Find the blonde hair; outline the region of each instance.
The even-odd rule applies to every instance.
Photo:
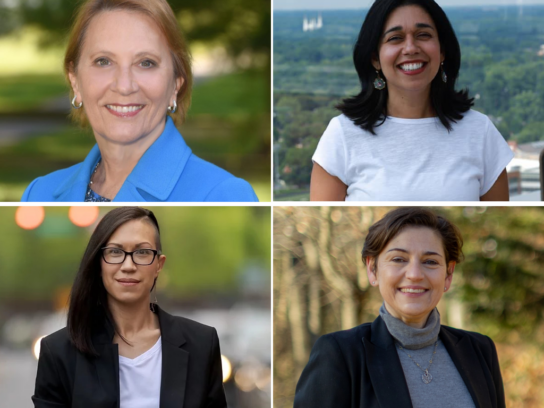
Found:
[[[143,13],[155,22],[165,37],[169,46],[172,58],[175,78],[182,78],[183,82],[176,99],[178,109],[175,114],[169,113],[177,125],[182,124],[190,105],[192,86],[191,57],[173,11],[166,0],[85,0],[79,8],[72,26],[64,61],[64,70],[66,79],[70,84],[69,75],[70,71],[76,73],[86,32],[90,23],[93,18],[103,12],[118,10],[125,10]],[[88,126],[88,120],[83,110],[72,109],[70,116],[76,122],[83,126]],[[70,100],[75,96],[73,90],[70,86]]]

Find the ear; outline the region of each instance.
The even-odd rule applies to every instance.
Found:
[[[455,269],[456,263],[455,261],[451,261],[448,263],[447,270],[447,275],[445,281],[445,287],[446,291],[449,290],[450,287],[452,283],[453,275]]]
[[[161,254],[158,259],[158,265],[157,269],[155,273],[155,277],[156,279],[159,275],[159,274],[163,268],[164,264],[166,260],[166,256],[162,254]]]
[[[177,100],[177,96],[181,89],[185,81],[184,78],[180,77],[179,77],[177,78],[176,79],[176,84],[173,96],[174,100]]]
[[[371,284],[371,286],[373,282],[377,282],[376,263],[376,258],[368,256],[366,258],[367,272],[367,276]]]
[[[73,68],[73,63],[71,63],[69,72],[68,73],[69,78],[71,86],[76,97],[76,103],[82,102],[81,101],[81,96],[79,92],[79,89],[77,81],[77,77]]]
[[[378,55],[375,53],[372,54],[371,62],[374,68],[379,71],[380,69],[381,71],[381,65],[379,61]]]

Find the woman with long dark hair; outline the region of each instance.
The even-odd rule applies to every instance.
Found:
[[[343,114],[332,119],[321,139],[314,155],[310,199],[320,201],[445,201],[509,200],[508,183],[505,169],[513,155],[506,142],[487,116],[470,109],[473,104],[467,90],[456,91],[455,86],[461,63],[460,47],[454,31],[444,11],[432,0],[376,0],[368,12],[355,45],[353,58],[362,88],[358,95],[346,99],[337,107]]]
[[[166,259],[161,248],[159,224],[150,210],[137,207],[122,207],[110,211],[100,222],[92,235],[82,260],[72,288],[69,307],[67,327],[42,339],[33,403],[37,408],[64,407],[103,407],[138,408],[151,407],[172,408],[176,407],[193,408],[202,407],[227,408],[222,383],[221,358],[218,339],[215,329],[187,319],[170,315],[161,309],[155,302],[150,304],[150,294],[155,286]]]

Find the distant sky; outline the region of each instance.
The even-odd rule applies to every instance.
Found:
[[[369,8],[374,0],[273,0],[274,10],[320,10],[343,9],[356,9]],[[517,5],[521,3],[524,5],[544,5],[544,0],[436,0],[439,5],[443,7],[460,6],[464,6],[469,5],[474,6],[497,5]]]

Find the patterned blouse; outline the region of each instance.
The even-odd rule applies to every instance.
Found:
[[[85,197],[84,202],[111,202],[111,200],[107,198],[101,196],[95,192],[91,189],[90,185],[89,184]]]

